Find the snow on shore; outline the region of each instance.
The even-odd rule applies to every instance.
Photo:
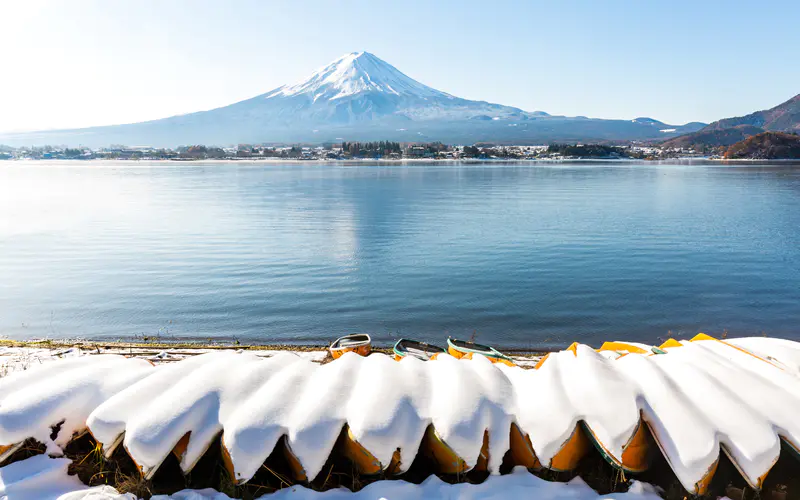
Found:
[[[433,475],[419,485],[399,480],[395,481],[387,480],[374,482],[356,493],[343,488],[319,492],[300,486],[291,487],[263,497],[279,500],[369,500],[379,499],[400,500],[440,500],[444,499],[485,500],[520,500],[534,498],[545,500],[589,500],[602,499],[635,500],[660,500],[657,490],[650,485],[634,481],[627,493],[600,496],[579,478],[567,483],[548,482],[529,473],[521,466],[508,475],[493,477],[481,484],[448,484]],[[67,475],[68,459],[52,459],[42,455],[34,457],[0,468],[0,498],[11,500],[137,500],[133,494],[122,494],[109,486],[87,488],[76,477]],[[152,500],[231,500],[228,496],[211,489],[199,490],[186,490],[170,495],[154,495]]]
[[[757,489],[780,455],[781,441],[797,451],[800,440],[800,344],[776,339],[752,338],[725,342],[701,338],[664,347],[666,354],[600,353],[584,344],[550,355],[536,371],[490,363],[484,356],[461,361],[443,353],[435,362],[406,358],[399,362],[379,353],[364,358],[349,352],[335,362],[320,365],[291,352],[275,352],[267,356],[231,350],[210,352],[154,367],[140,359],[106,355],[73,357],[0,379],[0,444],[12,444],[28,436],[48,442],[49,427],[67,417],[66,428],[74,432],[84,423],[108,453],[121,443],[146,475],[154,472],[183,439],[186,448],[180,454],[180,466],[187,473],[220,435],[236,480],[244,483],[252,477],[282,438],[312,480],[332,453],[343,428],[385,468],[399,450],[399,472],[406,469],[423,446],[428,427],[471,468],[478,464],[488,434],[487,470],[494,474],[510,446],[510,429],[514,423],[530,441],[539,461],[547,468],[576,429],[581,427],[609,461],[622,466],[639,430],[646,425],[680,482],[690,492],[702,492],[724,451],[751,486]],[[417,488],[445,488],[457,497],[458,486],[426,485]],[[328,495],[293,488],[302,498]],[[55,444],[62,444],[71,434],[60,434]],[[404,483],[388,482],[387,489]]]
[[[54,361],[90,355],[105,354],[113,354],[144,359],[154,364],[163,364],[182,360],[202,354],[220,351],[222,349],[202,348],[157,348],[117,346],[113,345],[102,349],[93,346],[84,348],[78,347],[57,348],[43,347],[16,347],[0,346],[0,377],[19,371],[24,371]],[[271,357],[278,353],[289,352],[301,358],[317,362],[322,361],[328,354],[326,350],[304,350],[258,349],[246,351],[260,357]],[[229,351],[237,351],[237,349],[223,349]]]
[[[67,470],[71,460],[62,458],[53,459],[41,454],[0,468],[0,498],[4,500],[116,500],[136,500],[136,496],[129,494],[120,494],[113,488],[106,486],[90,488],[82,484],[77,477],[68,475]]]
[[[425,500],[459,499],[480,500],[514,500],[531,499],[554,500],[584,500],[607,499],[630,500],[660,500],[661,498],[654,486],[634,480],[628,492],[600,496],[578,477],[568,483],[549,482],[531,474],[522,467],[517,467],[511,474],[491,477],[480,484],[448,484],[433,475],[419,485],[400,481],[378,481],[367,486],[358,492],[354,493],[342,488],[325,492],[318,492],[302,487],[287,488],[273,494],[268,498],[279,500],[371,500],[375,499],[404,500],[420,499]]]

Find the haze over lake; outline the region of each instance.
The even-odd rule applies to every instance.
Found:
[[[6,162],[0,165],[0,335],[21,339],[42,337],[110,339],[159,336],[168,340],[209,338],[250,342],[322,343],[346,333],[367,332],[384,345],[401,336],[442,343],[448,335],[509,347],[562,346],[576,340],[595,345],[612,338],[656,342],[671,335],[685,337],[698,333],[800,337],[800,168],[785,163],[748,165],[611,163],[375,165],[364,161],[354,165],[218,163],[190,164]]]

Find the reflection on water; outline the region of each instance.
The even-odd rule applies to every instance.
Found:
[[[111,338],[158,334],[172,338],[237,338],[247,341],[321,342],[347,332],[366,331],[385,343],[400,335],[441,342],[447,335],[476,338],[504,346],[564,344],[576,339],[595,344],[611,337],[656,342],[659,337],[697,333],[766,334],[800,338],[800,169],[789,166],[731,167],[639,164],[467,165],[312,165],[194,164],[190,165],[84,164],[55,165],[17,162],[0,164],[0,334],[18,338],[45,336]]]

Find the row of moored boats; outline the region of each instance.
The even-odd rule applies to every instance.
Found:
[[[448,337],[446,349],[439,346],[416,340],[401,338],[393,345],[393,354],[396,361],[409,357],[417,358],[425,361],[434,359],[441,354],[445,353],[457,358],[470,359],[476,355],[484,356],[494,363],[500,363],[513,366],[513,360],[490,346],[475,343],[471,341],[460,340]],[[333,358],[337,359],[347,352],[354,352],[359,355],[366,356],[371,352],[371,337],[367,334],[352,334],[337,339],[330,345],[329,350]]]

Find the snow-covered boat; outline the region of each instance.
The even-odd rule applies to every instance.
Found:
[[[647,470],[653,441],[647,425],[639,414],[633,428],[624,433],[629,437],[623,441],[617,441],[613,446],[609,435],[600,436],[593,427],[599,426],[591,419],[582,419],[566,446],[559,452],[570,468],[574,468],[581,457],[588,451],[588,447],[592,445],[607,462],[615,468],[627,473],[639,473]],[[603,370],[604,359],[614,362],[629,354],[649,356],[655,353],[642,344],[619,342],[606,342],[597,352],[600,356],[590,356],[589,353],[595,354],[575,343],[557,355],[563,358],[563,353],[571,352],[577,363],[585,366],[599,375]],[[604,383],[592,391],[592,397],[606,400],[610,402],[632,388],[628,381],[612,373],[605,373]],[[548,354],[534,368],[540,370],[552,357]],[[604,351],[620,355],[614,358],[605,357]],[[552,468],[563,470],[564,465],[558,465]],[[618,408],[621,414],[627,412],[622,408]]]
[[[468,362],[442,355],[434,363],[398,362],[388,355],[348,356],[322,365],[292,353],[278,352],[262,357],[251,352],[213,351],[154,368],[147,361],[103,355],[55,361],[0,380],[0,452],[31,437],[55,452],[85,428],[110,461],[115,448],[121,448],[148,479],[173,452],[184,475],[189,473],[202,457],[221,447],[222,459],[234,482],[241,485],[253,479],[272,454],[286,462],[290,483],[313,482],[330,474],[329,461],[345,455],[360,475],[394,475],[406,472],[419,454],[428,459],[418,462],[432,473],[459,475],[470,470],[497,472],[503,463],[561,471],[574,470],[581,459],[597,450],[604,459],[624,473],[646,470],[651,455],[661,454],[689,495],[705,494],[724,453],[750,487],[758,490],[787,446],[795,455],[800,446],[800,343],[780,339],[756,338],[717,340],[702,334],[688,341],[668,341],[657,347],[665,353],[642,352],[610,357],[589,346],[577,344],[548,356],[533,370],[491,362],[481,355]],[[62,422],[57,438],[52,438],[53,427]]]
[[[354,352],[362,356],[367,356],[371,350],[371,337],[367,334],[352,334],[339,338],[330,345],[329,350],[333,358],[337,359],[342,356],[345,352]]]
[[[427,360],[434,359],[438,354],[445,353],[445,349],[438,346],[431,345],[427,343],[409,339],[400,339],[395,344],[393,348],[394,358],[398,361],[407,356],[418,358],[422,360]]]

